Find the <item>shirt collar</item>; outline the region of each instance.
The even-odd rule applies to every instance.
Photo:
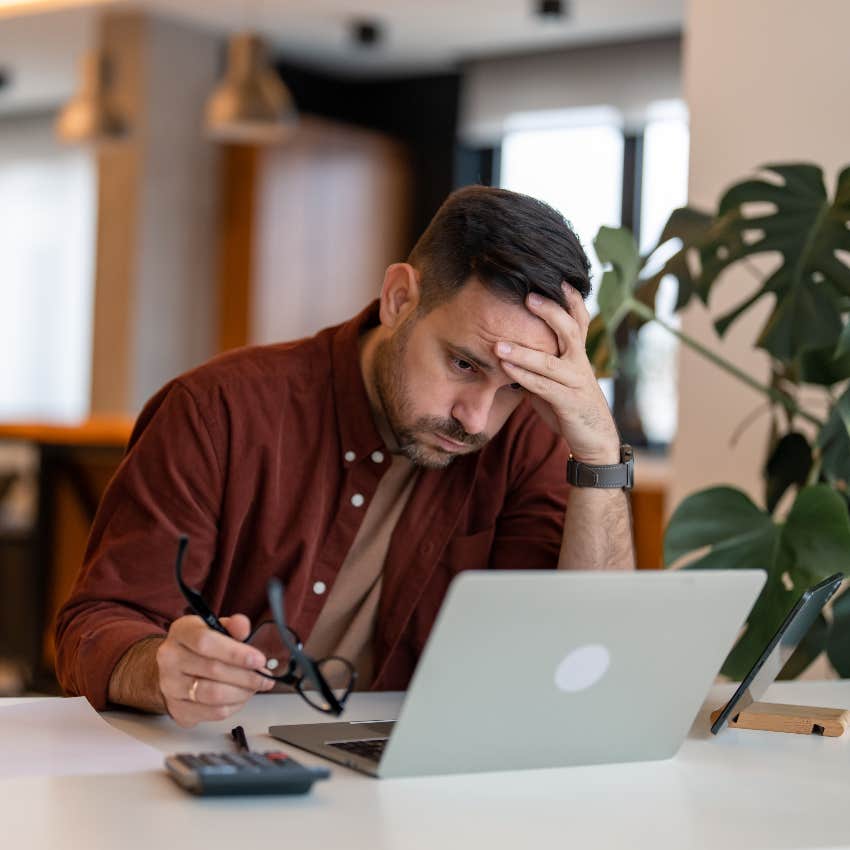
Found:
[[[386,448],[374,420],[360,365],[359,339],[364,331],[377,325],[379,321],[379,302],[375,300],[356,316],[339,327],[334,334],[332,344],[333,385],[339,438],[346,466],[357,462],[374,451]]]

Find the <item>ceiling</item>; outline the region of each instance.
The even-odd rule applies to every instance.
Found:
[[[465,60],[488,55],[542,50],[577,44],[618,41],[679,32],[682,27],[685,0],[561,0],[568,13],[560,19],[544,19],[534,13],[538,0],[86,0],[0,0],[0,32],[5,24],[2,18],[51,9],[85,6],[99,8],[125,6],[140,7],[220,33],[249,28],[263,32],[284,59],[333,72],[362,75],[423,72],[448,69]],[[381,42],[371,47],[356,46],[349,32],[353,21],[365,19],[379,23],[384,33]]]
[[[53,108],[70,97],[76,86],[78,59],[93,42],[96,17],[105,8],[141,8],[222,35],[248,28],[258,30],[270,41],[278,58],[318,70],[349,76],[411,75],[449,70],[468,60],[489,56],[550,50],[581,44],[606,43],[679,33],[683,25],[685,0],[563,0],[570,12],[561,20],[544,20],[533,13],[537,0],[0,0],[0,71],[7,71],[12,82],[0,91],[0,115]],[[372,19],[381,25],[385,34],[380,43],[370,48],[355,45],[349,31],[353,20]]]
[[[509,52],[527,52],[580,43],[615,41],[678,32],[682,27],[684,0],[562,0],[569,13],[560,20],[543,19],[534,13],[538,0],[178,0],[142,0],[141,5],[224,32],[250,27],[261,30],[286,59],[326,69],[361,74],[416,72],[449,68],[466,59]],[[349,31],[353,21],[364,19],[377,21],[385,32],[381,42],[370,48],[355,45]]]

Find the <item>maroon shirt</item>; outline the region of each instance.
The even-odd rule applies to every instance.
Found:
[[[187,612],[173,573],[179,533],[191,536],[183,574],[219,615],[243,612],[255,623],[269,617],[265,587],[272,574],[284,581],[287,620],[304,640],[312,630],[390,458],[373,420],[359,364],[358,337],[378,320],[376,302],[351,321],[299,342],[234,350],[170,382],[150,400],[137,421],[127,453],[99,506],[79,578],[57,621],[57,676],[66,692],[85,695],[98,710],[106,707],[108,682],[115,665],[132,644],[148,636],[164,634],[171,621]],[[406,688],[452,577],[461,570],[491,568],[553,568],[557,565],[568,487],[565,481],[566,448],[524,400],[498,434],[479,452],[457,458],[445,470],[423,470],[393,533],[386,559],[374,641],[375,691]],[[351,503],[355,493],[365,497],[361,506]],[[377,449],[385,454],[381,463],[371,459]],[[313,590],[317,581],[325,584],[324,594]]]

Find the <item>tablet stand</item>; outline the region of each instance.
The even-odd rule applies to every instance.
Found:
[[[802,734],[813,734],[831,737],[841,737],[850,725],[850,710],[833,708],[810,707],[770,703],[754,702],[741,712],[731,715],[728,721],[729,727],[736,728]],[[711,713],[711,723],[715,721],[720,714],[721,708]]]

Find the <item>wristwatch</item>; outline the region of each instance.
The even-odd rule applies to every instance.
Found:
[[[567,464],[567,481],[574,486],[583,487],[631,490],[633,486],[634,478],[634,458],[632,446],[623,443],[620,448],[620,463],[615,464],[594,466],[577,461],[571,455]]]

